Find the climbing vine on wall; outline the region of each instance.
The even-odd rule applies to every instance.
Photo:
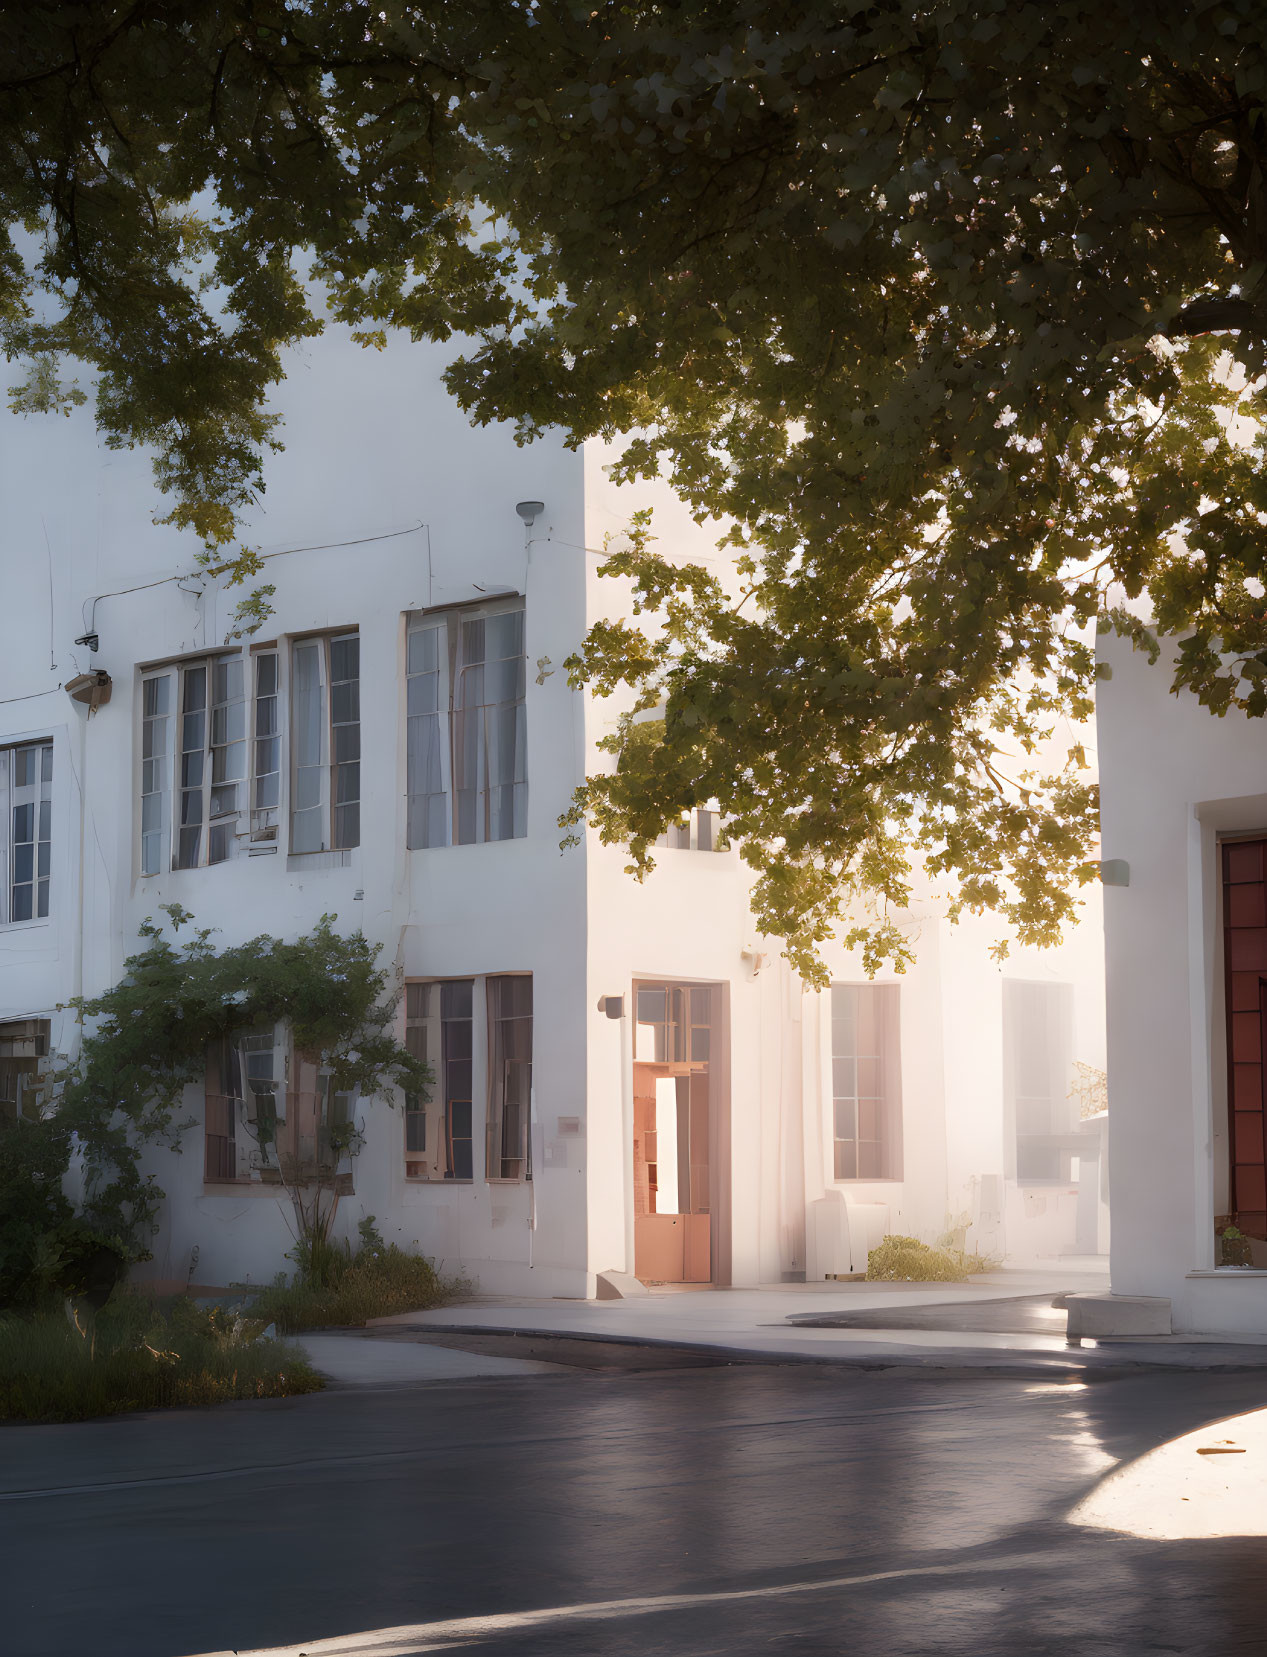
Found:
[[[172,934],[148,920],[140,929],[145,946],[126,961],[120,981],[101,996],[73,1001],[84,1031],[79,1054],[57,1072],[47,1121],[68,1161],[75,1146],[83,1160],[85,1183],[80,1223],[142,1257],[163,1195],[153,1173],[142,1170],[142,1151],[151,1143],[175,1145],[191,1123],[180,1112],[184,1087],[203,1079],[210,1044],[247,1028],[286,1022],[296,1050],[321,1054],[329,1067],[332,1087],[370,1097],[391,1086],[424,1093],[431,1079],[426,1066],[409,1054],[392,1033],[397,998],[389,993],[387,972],[377,965],[378,948],[361,936],[339,937],[325,915],[312,932],[290,943],[265,935],[236,946],[217,948],[206,928],[179,938],[193,916],[175,904],[164,906]],[[5,1224],[0,1218],[0,1253]]]

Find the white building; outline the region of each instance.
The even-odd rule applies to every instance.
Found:
[[[1114,1293],[1168,1298],[1176,1331],[1267,1333],[1267,1191],[1264,1172],[1263,986],[1267,983],[1267,728],[1235,712],[1216,719],[1189,694],[1171,695],[1169,656],[1153,667],[1121,640],[1109,639],[1101,648],[1113,676],[1099,687],[1098,701],[1103,851],[1114,881],[1104,892],[1108,987],[1108,1070],[1113,1123],[1111,1150],[1114,1214],[1111,1276]],[[1224,1266],[1216,1233],[1232,1223],[1246,1238],[1252,1266]]]
[[[1096,917],[1060,950],[990,961],[991,924],[946,925],[932,900],[908,918],[920,946],[915,970],[868,984],[856,958],[832,950],[833,991],[809,994],[748,918],[746,870],[701,812],[640,886],[595,838],[562,852],[558,823],[614,708],[569,689],[561,665],[593,620],[625,602],[619,584],[596,576],[604,537],[650,495],[613,488],[599,452],[549,440],[521,449],[506,428],[472,429],[439,387],[439,352],[411,345],[367,353],[333,331],[294,359],[281,394],[286,452],[268,463],[268,491],[248,530],[276,587],[269,623],[254,639],[225,644],[237,593],[195,576],[190,541],[162,525],[147,456],[105,450],[85,412],[57,422],[4,418],[0,742],[5,865],[0,933],[0,1100],[11,1113],[43,1047],[66,1050],[76,1032],[57,1004],[116,982],[143,919],[177,902],[228,943],[307,932],[324,912],[376,942],[404,986],[400,1024],[438,1069],[430,1105],[323,1099],[321,1073],[274,1032],[210,1062],[182,1155],[158,1152],[153,1164],[167,1196],[150,1275],[211,1285],[273,1276],[292,1242],[286,1211],[250,1131],[261,1095],[273,1100],[280,1140],[310,1131],[321,1113],[350,1107],[366,1133],[339,1212],[343,1229],[372,1213],[383,1232],[496,1291],[592,1296],[600,1271],[747,1285],[865,1267],[865,1248],[887,1230],[934,1238],[956,1226],[985,1251],[1022,1261],[1105,1249],[1100,1119],[1083,1122],[1069,1090],[1072,1064],[1103,1065]],[[658,494],[656,531],[673,552],[717,562],[714,539]],[[78,675],[107,673],[110,698],[91,712],[63,688]],[[516,503],[544,503],[526,533]]]

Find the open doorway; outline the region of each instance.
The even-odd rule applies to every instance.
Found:
[[[718,1029],[722,986],[639,981],[634,984],[634,1237],[636,1274],[643,1282],[707,1284],[716,1278],[720,1112],[721,1100]]]

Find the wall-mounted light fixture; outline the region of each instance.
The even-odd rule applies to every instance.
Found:
[[[74,640],[75,644],[81,646],[86,646],[93,653],[97,652],[99,645],[99,634],[95,631],[89,631]]]
[[[535,520],[545,509],[544,503],[540,501],[527,500],[516,503],[516,511],[527,527],[531,527]]]
[[[1128,860],[1120,859],[1100,861],[1098,866],[1101,883],[1106,886],[1128,887],[1130,883],[1130,872]]]
[[[70,679],[63,687],[72,699],[87,706],[90,712],[110,702],[112,682],[109,674],[103,670],[93,670]]]
[[[609,1019],[618,1020],[624,1016],[624,996],[604,996],[599,998],[598,1004],[598,1010],[604,1013]]]

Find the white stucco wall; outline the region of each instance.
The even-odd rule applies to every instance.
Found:
[[[264,932],[292,938],[332,912],[341,931],[363,930],[404,978],[531,971],[535,985],[533,1189],[483,1181],[483,1046],[476,1035],[474,1183],[414,1183],[404,1179],[402,1118],[383,1101],[365,1105],[366,1142],[339,1219],[345,1235],[371,1213],[385,1233],[469,1274],[486,1290],[565,1295],[592,1294],[597,1270],[627,1267],[629,1030],[596,1005],[645,978],[722,984],[724,1051],[715,1076],[731,1145],[719,1273],[736,1284],[777,1281],[805,1270],[805,1205],[832,1189],[829,997],[806,993],[771,940],[758,939],[747,906],[749,874],[736,855],[667,850],[641,886],[624,873],[625,854],[594,841],[563,852],[557,823],[619,706],[569,690],[561,665],[596,616],[623,613],[622,584],[597,578],[603,539],[649,503],[663,547],[726,572],[715,526],[699,526],[662,485],[616,489],[603,469],[612,454],[596,445],[574,454],[553,437],[521,449],[506,428],[472,429],[440,388],[441,351],[396,341],[384,352],[363,351],[336,330],[292,356],[278,399],[287,450],[267,463],[267,492],[245,528],[277,589],[263,638],[355,625],[361,635],[362,844],[344,856],[292,859],[285,852],[141,877],[137,841],[141,668],[220,644],[239,594],[192,576],[196,543],[152,521],[162,509],[146,455],[106,451],[84,409],[61,421],[0,418],[1,551],[7,587],[0,623],[0,742],[53,738],[53,901],[48,921],[0,927],[0,1019],[50,1015],[54,1047],[70,1047],[74,1028],[56,1004],[114,983],[144,918],[177,901],[229,945]],[[405,850],[404,614],[501,590],[526,594],[529,833],[522,840],[421,851]],[[901,982],[902,1166],[899,1180],[849,1183],[852,1198],[885,1206],[890,1227],[933,1239],[990,1176],[1005,1178],[998,967],[988,960],[989,922],[949,928],[931,902],[915,913],[919,961]],[[273,1276],[291,1242],[286,1211],[270,1188],[204,1184],[202,1128],[193,1129],[178,1156],[156,1151],[152,1164],[168,1196],[151,1275],[181,1279],[198,1249],[197,1281],[210,1285]],[[1100,984],[1091,920],[1062,953],[1017,958],[1003,970],[1076,982],[1083,1024],[1094,1030]],[[1069,1224],[1007,1212],[999,1244],[1020,1259],[1069,1248]],[[90,717],[59,687],[90,666],[112,674],[112,701]],[[860,961],[835,947],[829,965],[838,982],[862,981]],[[524,498],[546,502],[528,536],[513,509]],[[101,636],[97,654],[71,642],[92,624]],[[1097,1063],[1091,1034],[1078,1055]]]
[[[1267,1276],[1215,1270],[1215,1186],[1226,1188],[1227,1143],[1219,1123],[1227,1105],[1222,1026],[1222,951],[1217,843],[1219,832],[1267,831],[1267,728],[1234,712],[1216,719],[1189,694],[1170,695],[1170,660],[1152,666],[1119,639],[1106,639],[1100,651],[1113,676],[1099,688],[1097,716],[1101,762],[1103,856],[1129,863],[1129,886],[1104,891],[1108,1003],[1108,1056],[1113,1206],[1112,1283],[1116,1292],[1169,1296],[1176,1329],[1214,1332],[1267,1329]]]

